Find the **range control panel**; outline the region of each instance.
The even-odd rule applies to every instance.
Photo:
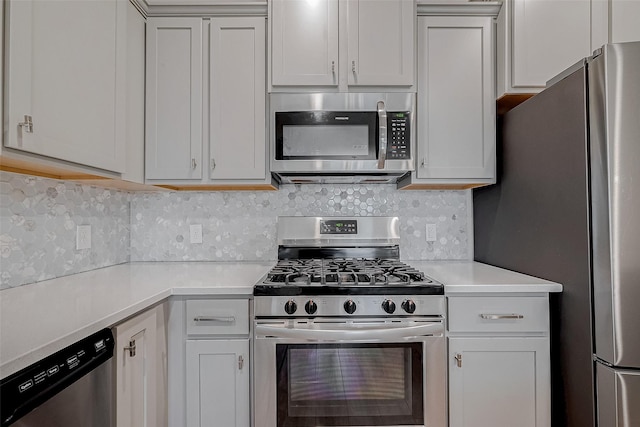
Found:
[[[387,112],[387,137],[388,141],[387,152],[387,159],[411,159],[410,144],[410,112]]]
[[[357,220],[320,220],[320,234],[357,234]]]

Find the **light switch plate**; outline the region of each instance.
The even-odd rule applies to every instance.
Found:
[[[190,241],[193,245],[195,243],[199,244],[203,243],[202,230],[202,225],[200,224],[194,224],[190,225]]]
[[[91,247],[91,225],[77,225],[76,244],[76,250],[88,249],[92,248]]]

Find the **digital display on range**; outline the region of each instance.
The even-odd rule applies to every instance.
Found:
[[[320,234],[357,234],[357,220],[320,220]]]

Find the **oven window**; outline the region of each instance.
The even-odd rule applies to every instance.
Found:
[[[280,427],[424,425],[423,402],[423,349],[421,343],[404,343],[400,344],[365,344],[277,345],[277,420]]]

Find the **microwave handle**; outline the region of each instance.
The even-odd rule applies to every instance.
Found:
[[[387,113],[385,107],[384,101],[377,101],[377,108],[379,123],[379,143],[378,162],[377,169],[384,169],[385,165],[387,149]]]

